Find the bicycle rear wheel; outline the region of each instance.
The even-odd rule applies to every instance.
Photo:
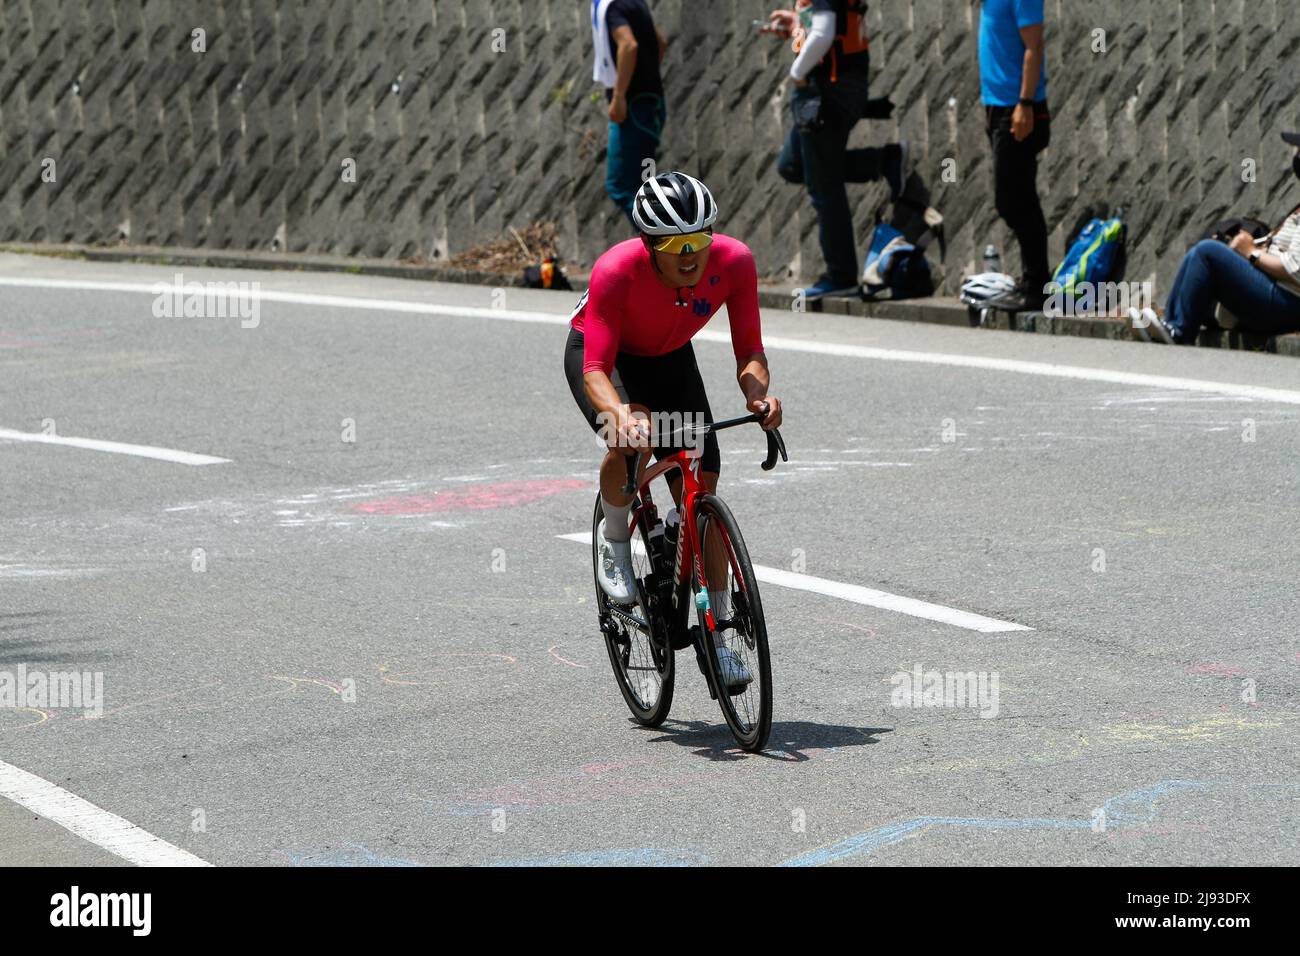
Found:
[[[725,646],[735,653],[752,678],[747,684],[734,689],[724,686],[719,656],[720,648],[703,611],[697,612],[710,666],[725,720],[742,748],[751,752],[761,751],[770,733],[772,717],[772,683],[767,633],[760,595],[750,559],[736,520],[724,502],[716,496],[705,495],[697,507],[699,539],[707,556],[709,533],[720,536],[727,556],[726,581],[708,581],[705,587],[712,592],[725,591],[729,596],[730,616],[713,622],[724,626]],[[704,564],[708,574],[707,559]]]
[[[674,656],[666,638],[667,629],[661,614],[656,612],[658,586],[655,579],[647,523],[638,513],[637,530],[633,540],[632,564],[637,582],[637,598],[633,605],[622,606],[611,603],[596,578],[595,585],[598,613],[610,660],[619,689],[635,721],[645,726],[659,726],[668,716],[675,687]],[[598,560],[597,531],[603,518],[602,502],[597,494],[592,523],[592,555],[594,580]]]

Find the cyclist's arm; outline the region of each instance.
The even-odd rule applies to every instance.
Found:
[[[623,403],[608,374],[599,370],[584,373],[584,389],[587,399],[598,414],[606,416],[606,420],[616,420]]]
[[[781,420],[781,407],[779,399],[769,398],[770,374],[762,343],[756,265],[751,252],[747,248],[736,264],[734,292],[726,299],[734,354],[737,361],[737,380],[750,411],[757,412],[761,403],[768,403],[768,413],[763,422],[763,428],[779,427]]]
[[[611,377],[620,339],[624,305],[628,293],[627,281],[614,270],[603,268],[599,262],[592,274],[584,317],[584,356],[583,375],[585,395],[597,414],[599,423],[608,423],[614,427],[602,435],[611,444],[616,435],[626,432],[629,426],[629,411],[612,382]]]
[[[751,357],[737,361],[737,380],[748,404],[760,401],[766,398],[770,382],[770,375],[766,357],[762,352]]]
[[[766,356],[761,352],[749,358],[738,361],[737,379],[745,397],[748,410],[758,414],[762,405],[767,404],[767,413],[762,423],[764,430],[779,427],[782,422],[782,407],[779,399],[769,395],[770,377]]]

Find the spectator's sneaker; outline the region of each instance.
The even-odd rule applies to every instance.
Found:
[[[1021,312],[1028,311],[1032,305],[1021,284],[1017,284],[1014,289],[991,297],[985,300],[983,307],[1012,312]]]
[[[891,200],[897,200],[903,193],[906,182],[909,147],[907,141],[901,141],[896,144],[890,144],[884,147],[883,175],[891,190]]]
[[[1048,296],[1041,291],[1031,291],[1033,287],[1022,280],[1010,291],[987,299],[984,304],[987,308],[1013,312],[1043,312]]]
[[[1149,308],[1144,308],[1140,311],[1131,307],[1128,311],[1128,316],[1135,330],[1144,341],[1152,342],[1158,344],[1176,344],[1172,331],[1155,311]]]
[[[824,277],[812,286],[797,290],[801,292],[805,301],[814,301],[826,298],[854,298],[858,299],[862,298],[861,286],[857,284],[847,285],[835,281],[828,277]]]
[[[630,605],[636,600],[636,583],[631,561],[631,541],[611,542],[604,537],[605,523],[602,519],[597,529],[599,561],[597,575],[600,586],[612,602],[622,605]]]
[[[752,676],[738,656],[734,651],[726,647],[716,648],[716,653],[723,682],[729,691],[735,692],[752,682]]]

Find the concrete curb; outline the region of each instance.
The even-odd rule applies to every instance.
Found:
[[[113,262],[136,262],[181,266],[331,272],[502,287],[525,287],[524,277],[377,259],[254,251],[187,249],[168,247],[1,243],[0,252]],[[936,297],[895,302],[830,299],[807,304],[808,312],[878,319],[969,327],[978,324],[977,317],[954,297]],[[985,329],[1142,342],[1136,332],[1123,319],[1075,317],[1050,318],[1038,313],[1014,313],[998,311],[991,314]],[[1300,334],[1269,336],[1226,329],[1202,332],[1198,346],[1264,352],[1300,358]],[[768,287],[760,289],[760,306],[773,309],[789,309],[793,301],[792,291]],[[587,286],[586,276],[569,275],[574,291],[582,292]]]

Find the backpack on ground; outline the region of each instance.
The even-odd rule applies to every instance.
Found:
[[[924,254],[924,246],[911,243],[902,232],[888,223],[878,221],[873,230],[863,270],[862,283],[865,298],[896,300],[931,296],[934,292],[934,283],[929,264]]]
[[[1085,282],[1095,284],[1119,280],[1122,276],[1126,253],[1126,227],[1121,219],[1117,216],[1110,218],[1092,218],[1074,238],[1064,259],[1055,272],[1052,281],[1066,294],[1076,293],[1078,284]]]
[[[566,275],[559,265],[559,257],[551,256],[543,260],[540,264],[527,266],[523,270],[524,285],[529,288],[540,289],[551,289],[565,291],[571,291],[572,287]]]

